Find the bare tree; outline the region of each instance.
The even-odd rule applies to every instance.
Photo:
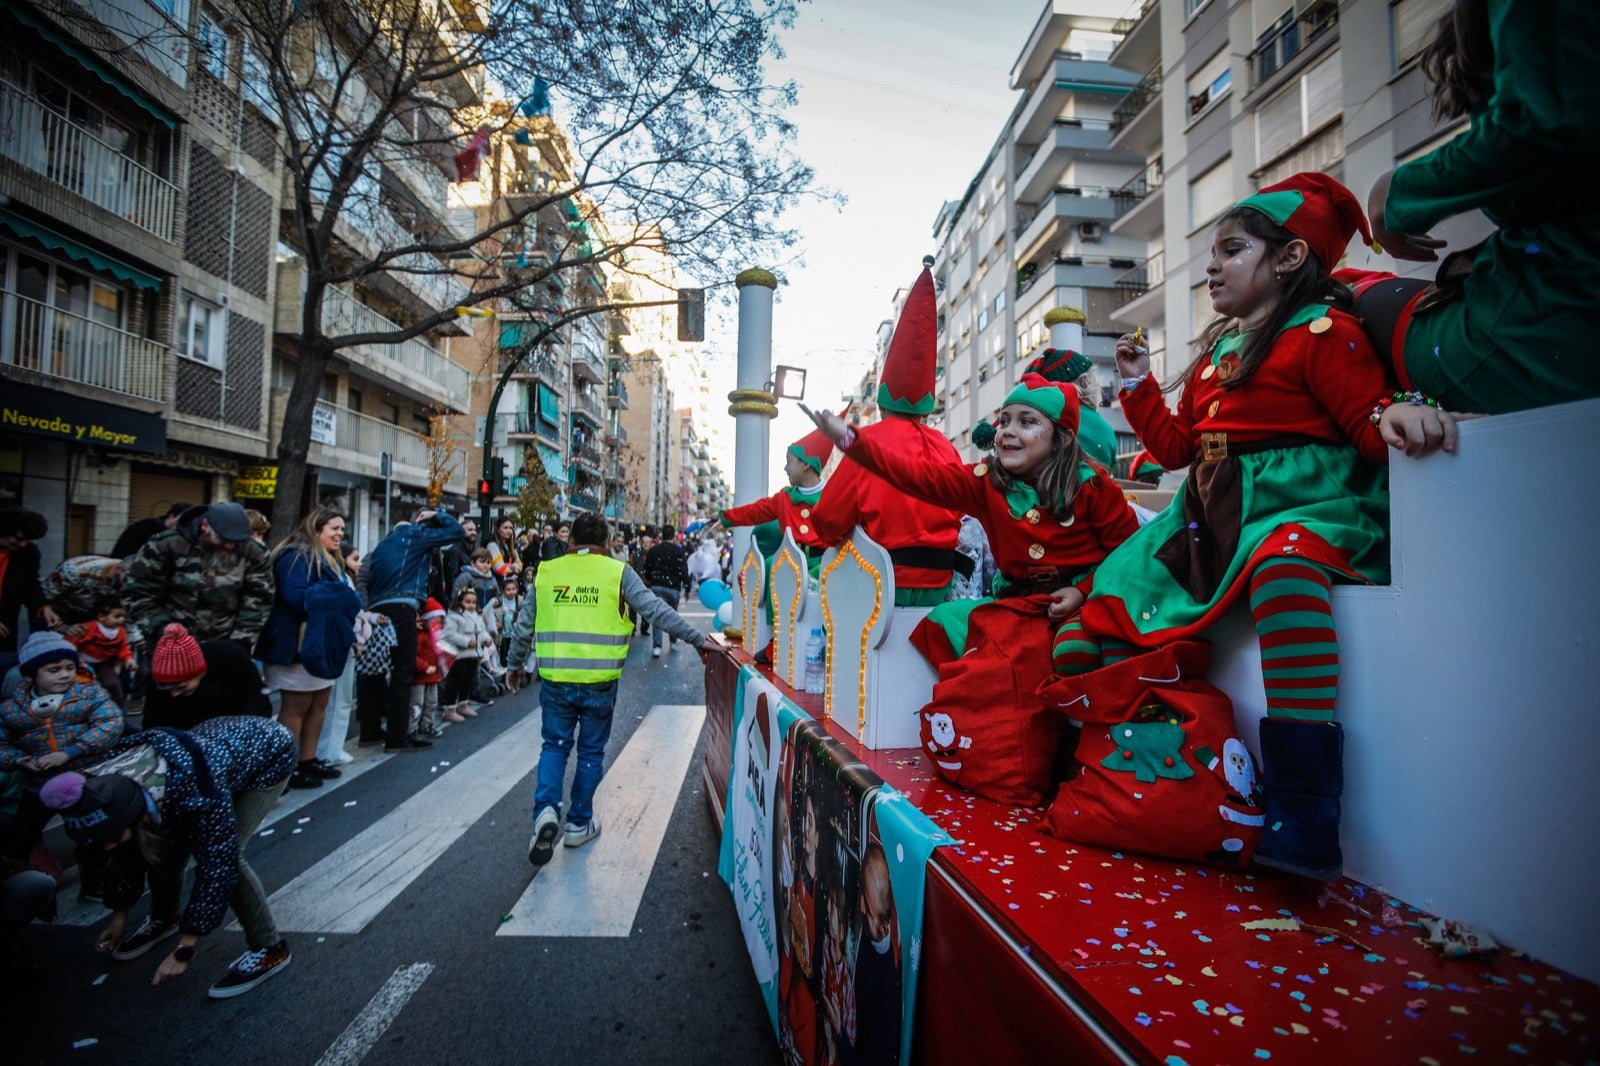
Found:
[[[224,0],[234,28],[247,46],[250,65],[240,80],[280,122],[284,189],[282,237],[304,260],[303,293],[294,374],[277,455],[279,497],[291,505],[274,509],[274,536],[288,532],[304,487],[312,411],[329,359],[344,348],[398,343],[436,330],[458,316],[457,307],[440,305],[387,329],[337,313],[349,286],[408,278],[460,286],[462,306],[515,298],[551,277],[601,266],[627,271],[629,247],[641,240],[663,241],[679,269],[714,286],[730,281],[730,264],[783,265],[792,258],[796,235],[780,224],[782,213],[813,191],[813,173],[796,157],[787,112],[794,87],[768,84],[764,63],[781,54],[775,34],[793,23],[793,0]],[[455,170],[467,177],[487,159],[495,182],[493,210],[442,222],[407,196],[406,174]],[[576,224],[528,255],[541,212],[561,210]],[[549,318],[549,329],[613,309],[619,301],[605,293]],[[519,177],[494,158],[498,148],[526,157]],[[560,128],[560,150],[547,146]]]

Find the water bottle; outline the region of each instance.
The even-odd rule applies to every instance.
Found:
[[[814,627],[806,643],[805,654],[804,692],[821,695],[825,690],[825,674],[824,670],[825,642],[822,627]]]

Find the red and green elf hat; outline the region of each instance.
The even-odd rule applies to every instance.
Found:
[[[935,290],[931,273],[932,257],[925,257],[923,270],[908,294],[890,343],[877,392],[877,403],[881,409],[908,415],[926,416],[935,410],[936,324]]]
[[[1047,349],[1028,365],[1020,381],[1006,397],[1002,404],[1021,403],[1034,407],[1075,434],[1078,430],[1080,418],[1080,399],[1075,385],[1076,379],[1093,368],[1093,361],[1086,356],[1070,350]],[[994,427],[986,420],[973,427],[972,440],[979,448],[987,449],[993,445]]]
[[[815,429],[786,448],[786,454],[794,456],[820,474],[832,455],[834,444],[820,429]],[[840,414],[841,419],[845,418],[850,408],[846,407]]]
[[[1382,252],[1381,246],[1373,239],[1363,208],[1355,196],[1340,182],[1320,172],[1301,172],[1240,201],[1237,206],[1257,210],[1305,241],[1325,271],[1332,271],[1343,255],[1352,236],[1359,231],[1364,242],[1376,252]]]

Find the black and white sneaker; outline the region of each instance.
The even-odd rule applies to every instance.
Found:
[[[555,838],[561,833],[561,823],[555,808],[547,806],[541,809],[535,819],[533,836],[530,840],[528,856],[529,862],[536,867],[541,867],[549,862],[553,854]]]
[[[209,989],[208,996],[214,999],[229,998],[243,994],[288,965],[292,959],[286,940],[282,940],[268,949],[246,951],[231,965],[227,974]]]
[[[148,915],[136,930],[122,938],[111,952],[111,958],[116,961],[128,961],[139,958],[151,950],[155,945],[179,932],[180,921],[176,918],[165,921],[158,921]]]

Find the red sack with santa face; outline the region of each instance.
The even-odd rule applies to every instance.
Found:
[[[1205,681],[1211,649],[1208,643],[1187,640],[1075,677],[1055,677],[1040,686],[1040,693],[1055,710],[1084,724],[1077,749],[1078,773],[1061,785],[1040,829],[1051,836],[1083,843],[1238,868],[1248,867],[1263,828],[1253,758],[1236,735],[1232,703],[1225,693]]]

